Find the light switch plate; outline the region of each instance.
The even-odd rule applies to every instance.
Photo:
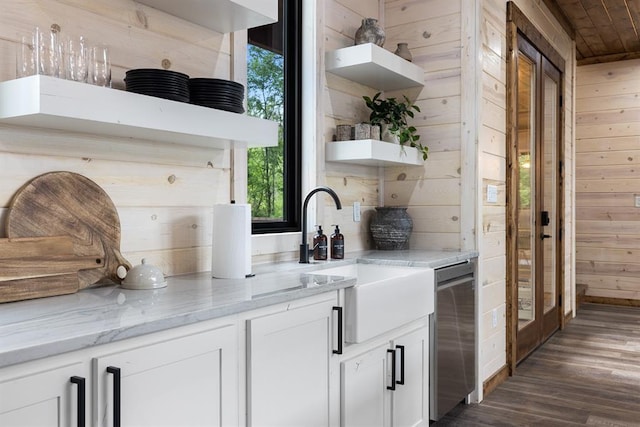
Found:
[[[498,187],[495,185],[487,185],[487,202],[490,203],[497,203],[498,201]]]
[[[353,221],[356,222],[360,222],[361,218],[361,207],[360,202],[354,202],[353,205]]]

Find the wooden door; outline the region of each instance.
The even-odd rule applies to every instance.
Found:
[[[511,223],[515,230],[515,237],[510,242],[512,288],[516,295],[517,313],[513,313],[516,347],[516,362],[521,361],[559,328],[561,312],[560,303],[561,290],[559,249],[560,245],[562,193],[561,188],[561,72],[522,34],[518,32],[514,72],[515,90],[511,100],[515,114],[512,135],[511,171],[509,184]]]
[[[238,424],[237,402],[237,348],[236,329],[232,324],[221,328],[98,357],[93,359],[94,391],[94,425],[104,427],[116,425],[145,427],[176,426],[217,426]],[[121,424],[114,424],[116,412],[120,412]]]
[[[337,297],[326,301],[249,320],[247,330],[247,413],[249,426],[330,426],[330,386],[329,381],[332,352],[332,308],[337,304]]]

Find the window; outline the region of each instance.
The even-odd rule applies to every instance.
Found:
[[[280,123],[278,147],[253,148],[248,151],[248,179],[247,200],[252,205],[253,221],[253,233],[264,233],[298,231],[300,227],[301,191],[300,187],[301,153],[300,147],[301,135],[301,0],[279,0],[279,22],[248,30],[247,68],[248,114]]]

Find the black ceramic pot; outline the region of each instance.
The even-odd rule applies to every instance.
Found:
[[[409,239],[413,226],[413,222],[407,211],[407,207],[376,207],[376,212],[370,224],[370,229],[376,249],[383,250],[395,250],[408,249],[409,245]]]
[[[378,24],[378,20],[373,18],[366,18],[362,20],[362,25],[356,31],[354,39],[355,45],[363,44],[368,43],[373,43],[379,46],[383,47],[386,38],[384,29]]]

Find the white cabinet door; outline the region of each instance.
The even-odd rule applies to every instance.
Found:
[[[332,352],[332,309],[336,302],[335,296],[333,299],[253,319],[247,320],[247,413],[249,426],[296,426],[328,426],[330,414],[329,381]]]
[[[429,373],[428,329],[423,327],[392,340],[392,347],[396,352],[396,376],[397,380],[396,389],[391,392],[392,408],[392,426],[429,426],[429,399],[428,395]]]
[[[396,427],[417,426],[429,426],[428,411],[429,407],[428,388],[429,381],[428,328],[426,322],[414,329],[406,329],[397,335],[389,334],[387,340],[383,337],[371,342],[357,346],[364,351],[357,356],[342,361],[340,373],[341,379],[341,398],[340,425],[345,427],[358,426],[392,426]]]
[[[229,325],[220,328],[127,350],[93,359],[94,411],[94,426],[112,427],[119,411],[122,426],[152,427],[167,426],[214,426],[238,424],[237,401],[237,343],[235,326]]]
[[[390,370],[388,353],[389,345],[384,344],[355,357],[341,362],[341,426],[348,427],[355,427],[360,426],[365,427],[384,426],[388,417],[388,404],[387,387],[390,383],[388,376]]]
[[[71,377],[85,377],[85,365],[79,362],[57,367],[42,366],[34,370],[30,369],[34,364],[28,366],[20,365],[20,369],[27,369],[19,372],[11,367],[0,372],[0,426],[13,427],[29,426],[34,427],[72,426],[85,425],[78,422],[78,386],[70,381]],[[9,376],[5,375],[9,371]]]

